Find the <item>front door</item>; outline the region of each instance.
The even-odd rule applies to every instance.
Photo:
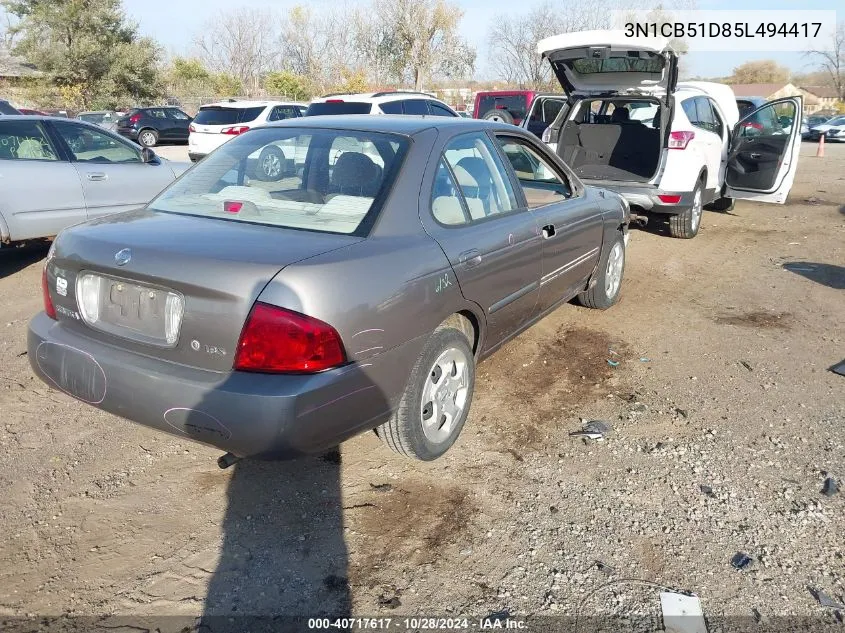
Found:
[[[725,197],[783,204],[792,186],[796,172],[801,141],[800,128],[802,105],[802,97],[789,97],[771,101],[743,117],[734,128],[726,169],[726,182]]]
[[[82,184],[88,219],[104,215],[138,208],[146,204],[174,179],[170,169],[160,161],[156,164],[143,163],[139,150],[121,138],[85,125],[64,121],[51,123],[65,144]]]
[[[189,116],[177,108],[168,108],[166,111],[171,129],[171,138],[174,140],[187,141],[189,136],[189,127],[191,120]]]
[[[576,188],[568,174],[546,151],[543,146],[526,138],[503,133],[495,135],[519,183],[525,204],[534,214],[538,221],[543,239],[543,259],[539,306],[540,311],[545,311],[568,299],[584,286],[598,262],[602,240],[603,220],[594,201],[582,190]]]
[[[430,207],[421,211],[421,219],[428,232],[440,245],[451,264],[464,297],[480,306],[484,312],[487,324],[484,351],[497,347],[536,314],[541,272],[542,242],[534,215],[528,208],[521,208],[508,173],[490,138],[485,133],[469,133],[452,138],[435,166]]]

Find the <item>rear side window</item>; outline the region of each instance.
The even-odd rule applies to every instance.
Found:
[[[448,109],[441,105],[435,102],[429,102],[430,115],[438,116],[455,117],[455,114]]]
[[[391,102],[386,102],[379,105],[380,109],[386,114],[404,114],[403,108],[402,101],[393,101]]]
[[[492,95],[485,95],[480,98],[476,116],[482,118],[490,112],[497,110],[506,110],[516,119],[521,119],[525,117],[528,108],[527,95],[496,96]]]
[[[271,127],[252,131],[227,142],[167,189],[148,206],[152,210],[296,229],[344,234],[367,235],[382,202],[395,180],[408,145],[407,138],[388,134],[284,127]],[[282,169],[260,172],[264,164],[281,165]]]
[[[0,160],[27,160],[54,161],[58,160],[57,152],[48,138],[41,124],[36,121],[22,121],[0,120]]]
[[[554,169],[545,158],[527,143],[519,139],[511,137],[497,137],[503,151],[521,184],[529,208],[535,208],[558,202],[572,196],[572,190],[567,178]]]
[[[290,118],[295,118],[300,116],[299,111],[293,106],[274,106],[268,117],[269,122],[270,121],[284,120]]]
[[[305,116],[326,115],[361,114],[369,114],[373,106],[369,103],[337,101],[328,101],[326,102],[310,104]]]
[[[190,118],[187,114],[177,109],[169,109],[167,112],[169,116],[173,119],[178,120],[186,120]]]
[[[207,106],[200,109],[194,121],[196,123],[206,125],[229,125],[254,121],[264,110],[264,106],[244,108],[238,108],[214,106]]]
[[[409,115],[428,115],[428,103],[426,100],[418,99],[404,100],[404,114]]]
[[[154,119],[167,119],[167,114],[164,109],[160,109],[156,108],[157,109],[148,109],[146,112],[147,116]]]

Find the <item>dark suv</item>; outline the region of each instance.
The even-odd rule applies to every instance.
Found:
[[[188,142],[189,128],[192,118],[177,107],[147,107],[133,109],[117,121],[117,132],[123,136],[137,142],[144,147],[152,147],[161,142]]]

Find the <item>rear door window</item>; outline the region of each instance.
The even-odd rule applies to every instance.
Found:
[[[205,106],[200,109],[193,123],[204,125],[229,125],[254,121],[264,110],[264,106],[244,108],[215,106]]]
[[[402,101],[393,101],[391,102],[386,102],[379,105],[380,109],[386,114],[403,114],[404,112],[403,108]]]
[[[572,189],[567,178],[551,165],[549,161],[528,144],[520,139],[504,136],[497,138],[521,185],[529,208],[536,208],[560,201],[572,196]]]
[[[371,103],[357,102],[348,102],[347,101],[330,101],[314,103],[310,104],[306,112],[306,116],[325,115],[362,114],[370,114],[372,107]]]
[[[55,147],[51,143],[40,122],[36,121],[17,121],[2,119],[0,123],[0,160],[12,160],[19,159],[23,160],[54,161],[59,160]]]
[[[456,115],[454,113],[445,107],[433,101],[429,103],[430,114],[434,116],[440,116],[453,117]]]
[[[294,106],[274,106],[268,117],[269,121],[285,120],[286,119],[299,117],[299,113]]]
[[[170,109],[166,111],[170,117],[176,120],[186,120],[190,118],[187,114],[177,109]]]
[[[421,99],[410,99],[404,101],[404,114],[409,115],[426,115],[429,113],[428,108],[428,101]]]
[[[146,112],[148,117],[155,119],[167,119],[167,114],[165,110],[158,108],[148,109]]]

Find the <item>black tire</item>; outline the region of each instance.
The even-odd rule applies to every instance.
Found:
[[[482,116],[482,119],[486,120],[497,121],[508,124],[514,124],[514,119],[511,113],[504,109],[491,109]]]
[[[375,430],[379,438],[392,450],[402,455],[424,461],[431,461],[443,455],[455,442],[467,419],[472,401],[475,379],[475,362],[470,343],[465,333],[460,329],[460,324],[450,319],[434,331],[413,367],[408,383],[397,410],[390,419]],[[433,441],[424,430],[425,405],[422,401],[426,387],[433,378],[437,369],[435,362],[450,350],[456,350],[465,356],[465,381],[467,389],[460,414],[454,418],[447,435],[440,441]],[[440,409],[429,407],[429,415]]]
[[[138,132],[138,143],[143,147],[147,147],[151,148],[156,146],[159,140],[159,135],[156,130],[149,128],[145,128]]]
[[[733,210],[735,206],[735,199],[728,197],[723,197],[717,199],[705,207],[705,209],[720,212],[728,212]]]
[[[585,307],[596,309],[605,310],[616,304],[621,296],[621,284],[624,274],[626,255],[625,241],[623,235],[619,234],[602,254],[597,269],[595,282],[589,288],[578,295],[579,303]],[[608,283],[611,273],[609,264],[611,259],[611,254],[616,252],[616,248],[621,249],[621,261],[618,281],[612,285]],[[608,288],[609,284],[611,288],[609,292]]]
[[[263,181],[277,181],[283,177],[287,170],[287,160],[281,149],[275,146],[271,145],[264,148],[259,156],[255,171],[256,178]]]
[[[670,236],[682,239],[693,239],[698,233],[700,228],[701,218],[703,211],[702,196],[703,186],[700,179],[693,190],[693,203],[686,209],[680,213],[669,217],[669,222]]]

